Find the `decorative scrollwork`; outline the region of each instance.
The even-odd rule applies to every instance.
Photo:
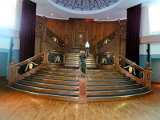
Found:
[[[135,76],[136,75],[136,71],[134,67],[130,65],[129,65],[125,67],[124,68],[128,69],[129,73],[131,73],[132,75],[132,72]]]
[[[107,39],[103,42],[103,46],[108,44],[111,40]]]
[[[32,70],[34,67],[35,66],[39,65],[33,62],[29,62],[26,67],[25,72],[29,70]]]
[[[50,53],[49,56],[49,63],[62,63],[63,61],[63,55],[58,53]]]
[[[53,2],[61,6],[63,6],[70,9],[75,10],[79,10],[84,11],[82,10],[88,11],[100,9],[110,6],[119,1],[120,0],[50,0]]]
[[[98,63],[102,65],[113,65],[114,63],[114,56],[111,54],[107,54],[105,55],[100,55],[98,58]]]

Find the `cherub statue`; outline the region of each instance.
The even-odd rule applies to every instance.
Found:
[[[59,55],[57,55],[54,61],[54,63],[61,63],[61,60]]]
[[[107,61],[105,57],[102,57],[101,64],[107,64]]]
[[[103,46],[109,44],[107,43],[111,40],[107,39],[103,42]]]
[[[135,68],[133,66],[129,65],[123,68],[128,68],[129,73],[134,73],[132,74],[136,75]],[[133,64],[132,63],[132,65],[133,65]]]
[[[26,67],[25,72],[29,69],[30,70],[32,70],[35,64],[35,66],[39,65],[33,62],[29,62]]]
[[[86,57],[85,51],[80,51],[79,60],[80,58],[80,66],[81,76],[84,77],[85,77],[87,66],[86,65],[86,61],[87,55]]]

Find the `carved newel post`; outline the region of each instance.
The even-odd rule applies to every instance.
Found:
[[[9,80],[8,84],[11,85],[12,83],[16,81],[16,77],[18,73],[18,69],[16,65],[14,64],[16,64],[16,60],[14,59],[13,58],[11,64],[10,62],[9,73]]]
[[[143,76],[143,81],[146,87],[150,89],[151,89],[151,81],[152,75],[151,77],[152,74],[150,66],[149,68],[149,63],[147,61],[146,65]]]

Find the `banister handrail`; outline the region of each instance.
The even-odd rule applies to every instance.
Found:
[[[31,61],[32,61],[38,57],[44,54],[44,52],[40,54],[38,54],[25,60],[16,64],[13,64],[16,66],[21,66]],[[12,67],[13,65],[9,66]]]
[[[40,69],[46,65],[48,65],[48,63],[53,63],[54,66],[64,65],[63,62],[64,64],[64,59],[65,57],[63,53],[53,50],[49,50],[42,52],[21,62],[16,64],[12,63],[9,68],[9,84],[11,84],[19,80],[23,79],[31,74],[35,73],[36,71]]]
[[[109,49],[113,51],[116,51],[119,52],[117,51],[121,52],[117,49],[111,49],[111,45],[113,47],[117,47],[115,46],[114,46],[114,42],[124,40],[122,39],[126,39],[127,38],[123,35],[126,35],[126,26],[125,25],[121,25],[117,28],[111,33],[103,38],[104,39],[98,40],[97,45],[97,50],[99,53],[103,53],[105,51]]]
[[[120,31],[118,30],[122,30],[120,29],[127,27],[123,25],[121,25],[121,26],[108,35],[103,38],[104,39],[99,40],[98,44],[97,42],[98,49],[102,43],[103,45],[103,43],[106,39],[111,37],[115,35],[116,34],[118,34],[116,33]]]
[[[51,51],[52,50],[49,50],[39,53],[36,55],[25,60],[16,64],[14,64],[8,67],[19,66],[23,65],[31,61],[33,61],[33,60],[47,52]]]
[[[8,67],[17,66],[18,66],[18,67],[23,65],[29,62],[34,60],[38,57],[44,54],[45,53],[49,52],[52,53],[56,53],[63,54],[63,52],[59,52],[55,50],[48,50],[37,54],[36,55],[25,60],[16,64],[14,64]]]
[[[140,69],[140,70],[144,71],[145,69],[141,67],[134,62],[121,55],[119,55],[121,60],[122,58],[124,61],[130,65],[134,66],[136,69]]]
[[[49,31],[47,33],[51,34],[55,37],[57,38],[60,43],[60,44],[64,44],[65,43],[64,40],[61,39],[57,34],[52,31],[47,27],[46,26],[46,30]]]

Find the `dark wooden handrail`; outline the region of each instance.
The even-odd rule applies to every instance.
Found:
[[[34,60],[40,56],[44,55],[44,53],[46,53],[52,50],[47,50],[47,51],[39,53],[36,55],[25,60],[16,64],[10,66],[10,67],[17,66],[18,67],[24,65],[29,62]]]
[[[142,71],[146,70],[135,63],[121,55],[119,55],[120,59],[121,59],[127,63],[128,64],[136,68],[137,69],[141,70]]]
[[[99,40],[99,42],[97,43],[97,48],[99,52],[101,51],[102,52],[101,50],[104,49],[105,46],[104,46],[105,41],[107,40],[108,42],[111,41],[117,38],[120,34],[125,33],[126,30],[126,26],[122,25],[120,26],[110,34],[103,38],[102,40]],[[120,39],[120,38],[119,39]],[[103,52],[104,52],[104,51]]]
[[[115,30],[110,34],[105,37],[97,43],[98,47],[98,48],[103,46],[100,46],[103,44],[106,39],[110,39],[114,37],[115,37],[115,36],[117,33],[118,32],[123,28],[125,28],[125,26],[123,25],[121,26],[117,29]]]
[[[58,39],[60,45],[64,45],[64,41],[56,34],[50,30],[50,29],[46,27],[46,33],[50,35],[51,36],[53,36]]]
[[[10,70],[9,75],[9,84],[13,84],[12,83],[22,79],[27,76],[28,76],[33,73],[40,69],[41,68],[47,63],[50,63],[49,59],[49,55],[50,53],[61,54],[63,55],[63,53],[53,50],[49,50],[42,52],[34,56],[29,58],[26,60],[16,64],[11,64],[9,68],[10,69],[9,72]],[[19,68],[21,68],[22,66],[22,68],[26,65],[27,68],[28,64],[30,64],[35,63],[32,61],[37,60],[38,60],[39,57],[43,57],[42,62],[36,65],[35,66],[34,68],[29,70],[28,72],[28,70],[23,72],[19,74],[18,71],[19,73]],[[33,63],[30,63],[31,62]]]

